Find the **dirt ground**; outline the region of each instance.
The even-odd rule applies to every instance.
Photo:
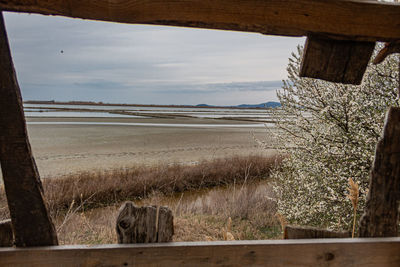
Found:
[[[48,178],[76,172],[120,168],[137,164],[143,164],[150,165],[162,162],[166,163],[193,164],[203,159],[210,159],[236,155],[262,154],[267,155],[272,154],[273,150],[266,150],[258,146],[254,139],[253,135],[259,138],[264,139],[268,137],[265,129],[261,128],[200,128],[137,126],[103,125],[33,125],[29,122],[66,121],[83,122],[87,121],[122,122],[180,123],[211,124],[246,124],[246,122],[227,120],[200,119],[190,118],[167,119],[151,118],[153,119],[79,118],[28,118],[28,133],[35,158],[42,178]]]

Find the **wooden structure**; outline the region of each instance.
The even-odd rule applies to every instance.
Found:
[[[133,202],[126,202],[121,206],[116,223],[116,230],[118,238],[118,243],[122,244],[141,243],[154,243],[171,242],[174,233],[173,218],[172,211],[166,207],[155,206],[139,207],[135,206]]]
[[[366,211],[361,220],[360,227],[360,237],[374,237],[397,236],[398,232],[400,192],[400,112],[400,108],[391,107],[387,115],[382,138],[377,144],[374,164],[371,173],[370,187],[366,205]]]
[[[361,267],[398,267],[400,260],[400,243],[398,238],[383,238],[343,239],[276,240],[256,241],[235,241],[160,243],[150,244],[112,245],[84,246],[61,246],[28,248],[8,248],[0,249],[0,265],[16,267],[49,267],[60,266],[65,267],[88,266],[180,266],[194,267],[215,266],[262,266],[285,267],[300,266]]]
[[[9,247],[13,246],[14,237],[13,236],[12,224],[10,219],[6,220],[0,221],[0,247]]]
[[[300,72],[302,76],[325,79],[330,81],[356,84],[360,83],[376,41],[386,41],[389,53],[397,52],[400,38],[400,4],[374,1],[350,0],[142,0],[84,0],[53,1],[41,0],[0,0],[0,10],[55,15],[116,22],[164,25],[255,32],[266,34],[288,36],[308,36],[306,47]],[[176,265],[197,266],[207,264],[213,266],[221,265],[322,266],[400,266],[400,238],[359,239],[258,241],[250,242],[180,243],[141,245],[117,245],[93,247],[74,246],[68,247],[8,248],[0,250],[0,266],[80,266],[106,266],[155,265]],[[42,187],[28,140],[19,87],[16,79],[4,24],[1,17],[0,31],[0,161],[17,247],[52,245],[57,245],[57,238],[43,200]],[[398,216],[399,176],[400,161],[397,140],[400,135],[399,127],[385,128],[384,138],[378,147],[365,222],[360,230],[363,236],[394,235],[393,220],[375,215]],[[396,186],[388,190],[394,193],[386,197],[389,185]],[[383,234],[382,229],[390,229],[390,234]],[[388,149],[391,144],[397,145],[395,150]],[[385,177],[386,182],[373,182]],[[388,51],[381,54],[383,60]],[[389,114],[398,114],[396,110]],[[372,223],[373,227],[365,226]]]
[[[48,214],[45,203],[43,199],[43,190],[37,168],[31,150],[26,129],[25,117],[23,111],[21,94],[14,69],[2,14],[0,14],[0,113],[0,162],[2,170],[5,189],[12,221],[15,232],[16,246],[23,246],[46,245],[57,245],[57,238],[54,227]]]

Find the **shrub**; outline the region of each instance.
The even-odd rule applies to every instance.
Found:
[[[272,175],[275,180],[274,188],[278,196],[278,208],[280,213],[293,223],[323,227],[351,229],[352,219],[352,208],[351,201],[346,198],[349,178],[353,179],[359,186],[360,194],[358,216],[365,206],[366,193],[369,182],[369,173],[372,164],[376,144],[382,129],[386,111],[389,106],[399,106],[398,92],[396,88],[398,79],[398,58],[394,56],[389,57],[385,62],[377,66],[370,64],[364,76],[363,83],[359,86],[337,84],[315,79],[298,77],[302,52],[303,48],[299,47],[297,53],[292,53],[288,66],[288,79],[284,81],[284,85],[278,96],[282,106],[282,110],[276,112],[277,122],[277,127],[274,131],[279,141],[283,145],[282,152],[291,156],[284,160],[282,167]]]

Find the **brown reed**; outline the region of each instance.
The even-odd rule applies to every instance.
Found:
[[[347,196],[350,200],[352,202],[353,210],[353,223],[352,238],[354,238],[355,233],[356,219],[357,215],[357,211],[359,196],[359,187],[357,183],[352,180],[354,179],[350,178],[348,179],[349,186],[348,191],[349,189],[349,193]]]

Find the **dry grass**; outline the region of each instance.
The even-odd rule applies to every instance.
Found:
[[[353,210],[353,221],[352,238],[354,238],[355,233],[356,219],[357,215],[357,211],[359,196],[359,188],[358,184],[354,182],[352,178],[349,178],[349,186],[348,191],[349,189],[349,193],[347,196],[350,200],[352,202]]]
[[[195,190],[203,188],[208,188],[242,182],[246,177],[250,179],[258,179],[267,178],[271,170],[276,164],[280,162],[280,158],[274,157],[249,156],[247,157],[235,157],[210,161],[204,161],[194,166],[172,165],[173,166],[163,165],[148,167],[144,167],[138,166],[130,168],[94,173],[83,173],[58,179],[46,179],[43,184],[45,193],[49,208],[51,212],[68,209],[73,199],[78,206],[84,201],[86,207],[97,207],[120,202],[126,200],[131,200],[145,198],[151,193],[155,191],[168,195],[174,193]]]
[[[279,224],[275,216],[275,203],[267,196],[272,196],[272,191],[265,182],[259,183],[269,176],[270,171],[282,160],[276,157],[249,156],[251,157],[235,157],[202,162],[196,166],[164,165],[152,167],[134,167],[127,169],[93,173],[83,173],[62,178],[46,179],[43,184],[47,201],[58,232],[60,243],[65,244],[85,244],[116,243],[116,235],[114,230],[117,211],[123,200],[132,200],[139,204],[166,205],[173,210],[175,218],[175,241],[224,240],[223,234],[228,218],[232,218],[231,228],[230,232],[235,239],[255,239],[276,238],[280,233]],[[4,190],[0,194],[0,218],[9,217],[5,199]]]
[[[282,159],[275,157],[249,156],[251,157],[235,157],[210,161],[205,161],[195,166],[163,165],[152,167],[134,167],[127,169],[93,173],[83,173],[62,178],[46,179],[43,184],[48,205],[55,223],[61,244],[89,244],[116,243],[115,222],[119,206],[125,200],[132,200],[141,205],[162,205],[171,207],[175,217],[175,241],[197,241],[224,240],[224,235],[227,231],[227,220],[232,217],[229,233],[233,239],[257,239],[276,238],[280,233],[279,223],[274,215],[276,210],[275,203],[270,199],[272,192],[265,179],[269,177],[269,173]],[[0,220],[9,217],[4,191],[1,187],[0,198]]]
[[[267,182],[250,182],[252,183],[238,186],[234,185],[206,190],[200,190],[183,193],[172,196],[166,196],[158,192],[154,192],[147,198],[136,203],[140,205],[160,205],[167,206],[174,212],[174,222],[175,230],[174,241],[206,241],[225,240],[228,231],[231,239],[241,240],[280,238],[281,232],[279,222],[275,215],[276,211],[275,202],[271,200],[273,193]],[[66,217],[60,216],[56,221],[60,244],[85,244],[116,243],[115,223],[120,203],[111,206],[73,213],[65,221]],[[231,218],[230,226],[228,226],[229,218]]]
[[[118,207],[114,205],[107,207],[85,211],[83,210],[72,214],[67,218],[62,216],[58,217],[55,221],[58,236],[60,244],[98,244],[117,243],[117,236],[115,230],[115,225]]]
[[[270,171],[282,160],[277,156],[266,157],[262,156],[251,156],[237,157],[204,161],[194,166],[178,165],[161,165],[149,167],[138,166],[122,169],[117,169],[110,171],[88,172],[57,178],[48,178],[43,181],[45,196],[51,214],[55,217],[68,210],[72,202],[77,206],[84,204],[85,208],[90,208],[106,206],[126,200],[132,200],[145,198],[151,193],[155,191],[168,195],[174,193],[226,185],[243,182],[246,177],[250,179],[259,179],[268,178]],[[4,190],[0,187],[0,218],[8,217],[8,212]]]

